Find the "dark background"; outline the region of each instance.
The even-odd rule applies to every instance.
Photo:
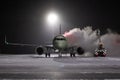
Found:
[[[2,48],[5,50],[3,51],[8,51],[8,49],[4,48],[6,46],[4,43],[4,38],[6,35],[8,43],[9,42],[18,43],[33,44],[37,44],[41,45],[48,44],[50,43],[51,35],[51,31],[48,31],[44,28],[46,27],[45,16],[46,13],[52,10],[56,11],[60,16],[62,20],[62,33],[63,33],[67,30],[69,30],[75,27],[78,27],[83,28],[86,26],[92,26],[94,30],[95,29],[99,28],[101,30],[102,34],[106,33],[106,29],[109,28],[113,31],[119,33],[120,33],[120,27],[119,29],[120,24],[119,23],[120,15],[120,11],[119,6],[120,8],[119,1],[117,0],[73,0],[3,0],[5,1],[1,1],[1,18],[2,24],[0,28],[0,45],[2,50]],[[58,32],[58,29],[57,28],[55,34],[59,33]],[[9,45],[12,50],[13,48],[13,46],[11,46]],[[25,47],[21,51],[26,50]],[[14,47],[18,47],[19,46],[14,46]],[[20,50],[15,49],[18,51]]]

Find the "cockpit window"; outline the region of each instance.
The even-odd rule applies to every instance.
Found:
[[[55,40],[65,40],[65,38],[55,38]]]

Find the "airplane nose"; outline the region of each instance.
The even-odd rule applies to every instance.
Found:
[[[57,36],[56,36],[53,41],[53,46],[57,49],[65,49],[67,46],[67,41],[65,37],[61,35]]]

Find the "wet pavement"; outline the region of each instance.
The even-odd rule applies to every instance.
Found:
[[[0,79],[13,79],[17,80],[22,79],[45,79],[43,80],[49,79],[53,80],[54,79],[58,79],[56,80],[63,79],[72,79],[70,80],[77,79],[120,79],[120,58],[114,57],[84,57],[78,56],[74,58],[68,57],[70,56],[65,56],[61,58],[58,57],[53,55],[51,58],[45,58],[44,56],[32,55],[0,55]]]

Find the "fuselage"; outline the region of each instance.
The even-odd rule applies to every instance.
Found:
[[[66,49],[68,47],[68,43],[66,38],[62,35],[60,35],[56,36],[53,40],[53,47],[57,49],[62,50]]]

